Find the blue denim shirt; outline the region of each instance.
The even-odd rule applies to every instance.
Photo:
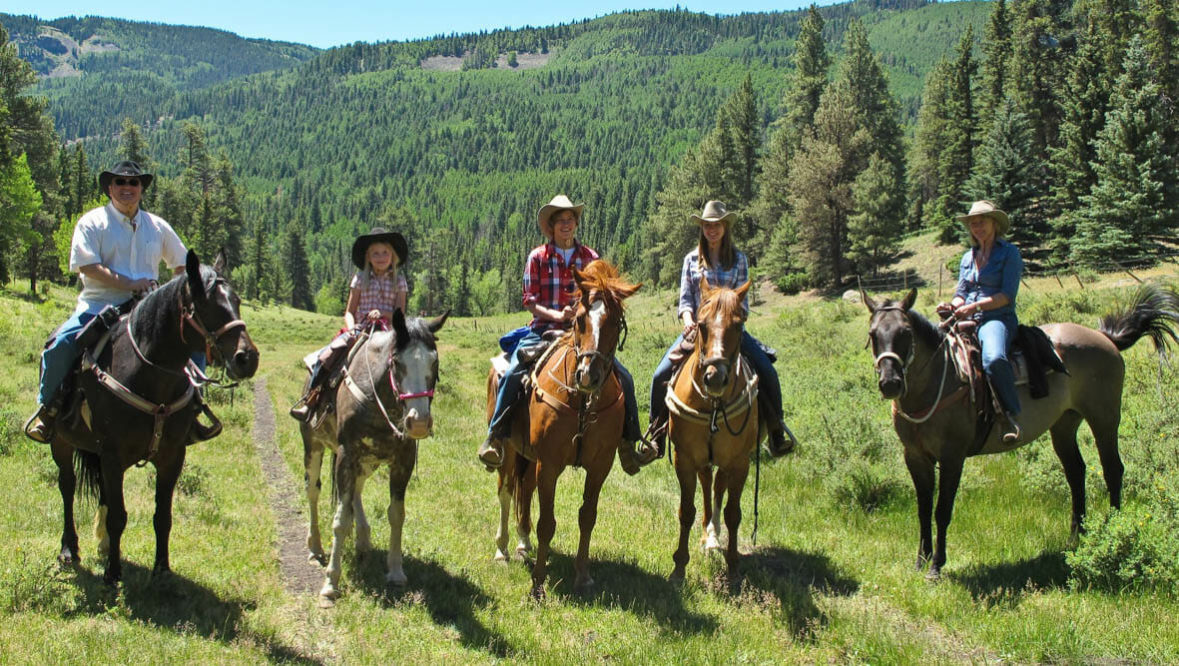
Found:
[[[955,295],[964,299],[965,303],[971,303],[1002,292],[1008,297],[1009,303],[1002,307],[980,313],[980,320],[998,319],[1007,316],[1014,316],[1017,295],[1023,270],[1023,263],[1018,248],[1002,238],[996,240],[989,259],[980,272],[977,268],[974,259],[975,248],[968,250],[962,257],[958,284]]]
[[[681,280],[677,316],[682,316],[683,311],[689,311],[696,317],[702,299],[701,288],[701,278],[706,276],[711,286],[736,289],[748,280],[748,260],[743,252],[735,250],[735,260],[733,266],[727,270],[718,267],[709,269],[703,266],[699,258],[699,248],[695,248],[685,256],[681,273]],[[747,295],[742,304],[746,314],[748,311],[748,298]]]

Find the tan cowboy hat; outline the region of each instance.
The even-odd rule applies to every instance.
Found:
[[[699,216],[695,214],[690,215],[690,219],[697,224],[708,222],[722,221],[727,225],[731,224],[737,213],[731,211],[727,211],[724,203],[717,200],[710,200],[704,206]]]
[[[998,208],[993,202],[986,200],[980,200],[974,202],[967,214],[955,217],[959,222],[968,223],[971,218],[980,217],[989,217],[995,221],[996,227],[996,233],[999,235],[1006,235],[1010,228],[1010,222],[1007,214]]]
[[[571,210],[575,212],[579,223],[582,217],[582,212],[584,208],[584,204],[574,204],[565,194],[558,194],[547,204],[541,207],[538,213],[538,224],[543,235],[547,238],[551,238],[551,233],[546,227],[553,214],[562,210]]]

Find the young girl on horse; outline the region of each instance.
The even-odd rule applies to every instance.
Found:
[[[487,437],[478,449],[478,459],[490,469],[501,467],[503,459],[501,440],[510,434],[510,409],[521,396],[524,377],[530,364],[521,361],[520,352],[536,345],[546,331],[568,329],[575,314],[572,299],[576,292],[572,269],[584,270],[587,265],[599,257],[595,251],[575,239],[585,204],[574,204],[564,195],[558,195],[538,211],[538,225],[547,242],[533,249],[526,262],[523,280],[523,306],[534,315],[526,333],[508,350],[510,366],[499,384],[494,413],[489,426]],[[637,473],[640,461],[636,461],[635,442],[641,440],[637,403],[634,392],[633,378],[616,357],[613,364],[623,390],[626,414],[624,422],[623,444],[619,451],[619,459],[628,475]],[[642,456],[652,460],[654,451],[643,450]]]
[[[736,213],[728,212],[721,201],[708,201],[700,215],[692,214],[689,219],[700,228],[699,244],[685,256],[682,269],[678,313],[683,323],[683,330],[664,356],[654,373],[651,389],[649,436],[663,454],[662,445],[666,434],[667,410],[665,399],[674,368],[671,356],[686,338],[691,338],[697,324],[697,313],[701,303],[701,278],[706,277],[710,285],[736,289],[748,280],[748,262],[745,254],[734,248],[729,230]],[[778,457],[794,449],[795,441],[788,433],[782,417],[781,389],[777,372],[762,345],[747,330],[742,333],[741,351],[754,367],[759,383],[759,405],[770,434],[769,452]],[[748,312],[747,298],[742,306]]]
[[[345,327],[328,346],[321,349],[311,371],[312,375],[305,393],[290,410],[291,416],[305,422],[314,412],[319,402],[325,383],[346,356],[364,328],[374,326],[384,329],[388,328],[395,308],[405,311],[408,287],[404,276],[399,270],[407,255],[407,242],[401,234],[377,227],[355,239],[351,254],[353,263],[360,270],[353,276],[344,318]]]

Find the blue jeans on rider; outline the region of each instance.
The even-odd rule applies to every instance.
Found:
[[[768,412],[763,415],[764,421],[775,427],[782,418],[781,404],[782,404],[779,376],[770,359],[756,339],[746,331],[742,331],[741,352],[750,363],[759,379],[759,405]],[[652,422],[666,417],[667,409],[665,402],[667,386],[672,374],[671,352],[682,343],[684,335],[680,334],[664,355],[654,372],[650,396],[650,418]]]
[[[494,411],[488,430],[489,434],[504,437],[511,425],[504,422],[511,408],[521,396],[524,376],[528,369],[520,362],[519,353],[523,350],[536,345],[541,341],[540,335],[531,330],[519,340],[514,351],[509,356],[509,366],[499,384]],[[614,357],[614,367],[623,391],[625,412],[624,423],[624,440],[633,441],[639,439],[640,431],[637,402],[633,379],[629,371]]]
[[[1000,402],[1004,409],[1014,415],[1020,413],[1020,404],[1015,385],[1014,371],[1008,357],[1008,352],[1016,334],[1018,325],[1014,314],[1009,314],[981,321],[978,331],[983,368],[988,376]]]
[[[40,405],[46,405],[52,400],[80,353],[76,343],[76,337],[89,321],[97,315],[83,311],[75,313],[58,328],[54,342],[42,352],[41,367],[41,377],[38,401]]]

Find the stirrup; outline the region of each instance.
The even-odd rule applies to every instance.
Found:
[[[1012,414],[1005,412],[1003,417],[1011,428],[1002,433],[1002,442],[1009,444],[1013,444],[1022,440],[1022,430],[1018,423],[1014,418]]]
[[[30,439],[37,442],[47,444],[51,442],[55,429],[55,415],[42,404],[26,422],[24,426],[24,434]]]
[[[489,435],[480,446],[477,452],[477,456],[480,462],[486,466],[489,471],[497,469],[503,465],[504,459],[502,449],[498,448],[492,443],[495,438]]]
[[[640,464],[644,465],[657,459],[663,458],[665,453],[665,448],[662,443],[665,443],[669,424],[669,419],[666,418],[662,419],[658,419],[650,423],[646,432],[640,439],[647,449],[653,450],[653,454],[651,458],[643,463],[643,459],[647,454],[640,454]]]

